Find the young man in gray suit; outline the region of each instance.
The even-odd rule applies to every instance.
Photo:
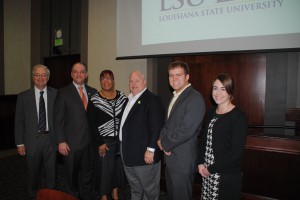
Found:
[[[55,116],[54,123],[56,138],[58,145],[58,152],[63,155],[65,182],[65,188],[68,193],[80,199],[91,199],[91,178],[92,172],[91,149],[91,134],[88,125],[86,111],[87,107],[93,105],[89,98],[98,91],[97,90],[85,84],[85,82],[88,76],[87,71],[87,66],[82,63],[75,63],[72,68],[71,75],[73,79],[73,83],[72,83],[58,91],[55,103],[54,116]]]
[[[167,116],[164,126],[161,131],[159,140],[158,141],[158,146],[164,151],[166,164],[165,173],[168,195],[169,199],[176,200],[187,200],[192,199],[192,187],[195,173],[197,170],[197,166],[196,162],[197,158],[197,140],[201,127],[205,111],[205,104],[202,95],[193,88],[189,82],[189,69],[187,64],[179,61],[175,61],[168,66],[169,80],[169,84],[174,90],[172,99],[169,104]]]
[[[53,129],[53,111],[56,94],[56,89],[46,86],[50,76],[50,70],[45,66],[40,64],[33,67],[32,74],[34,85],[34,87],[19,94],[17,100],[15,118],[15,141],[19,155],[26,157],[27,175],[28,179],[29,199],[35,199],[40,183],[40,179],[42,167],[45,169],[46,188],[55,188],[55,175],[56,153],[56,144]]]
[[[146,81],[143,74],[139,71],[133,71],[130,76],[129,83],[130,90],[131,92],[128,97],[128,101],[122,116],[119,137],[121,144],[121,154],[126,175],[131,188],[131,200],[158,200],[160,193],[160,176],[161,168],[160,157],[161,152],[158,148],[157,143],[160,131],[163,125],[164,115],[164,110],[163,105],[159,97],[150,92],[146,87]]]

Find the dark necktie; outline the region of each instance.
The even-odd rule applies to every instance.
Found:
[[[43,96],[44,91],[40,91],[39,108],[39,115],[38,132],[40,133],[44,133],[46,130],[46,115],[45,104]]]

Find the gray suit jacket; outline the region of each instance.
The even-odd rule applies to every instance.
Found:
[[[57,143],[67,142],[69,146],[72,150],[79,150],[84,148],[90,143],[91,139],[91,134],[89,130],[86,112],[79,94],[76,88],[73,83],[72,83],[67,86],[59,90],[57,96],[55,103],[54,114],[55,118],[54,119],[54,123],[56,138]],[[92,102],[90,100],[91,95],[97,92],[97,90],[86,85],[85,86],[88,96],[88,106],[92,106]]]
[[[202,121],[204,116],[205,110],[205,104],[202,95],[198,92],[191,86],[188,86],[180,95],[174,104],[170,113],[169,118],[167,118],[164,126],[160,134],[161,143],[164,150],[173,153],[169,156],[165,156],[165,161],[167,166],[170,170],[174,170],[183,173],[191,173],[195,172],[197,168],[196,163],[198,153],[197,150],[197,140],[200,130],[202,126]]]
[[[38,115],[36,106],[35,93],[34,88],[22,92],[18,95],[16,107],[15,120],[15,145],[25,144],[26,155],[32,155],[35,153],[37,144],[38,124]],[[47,103],[48,119],[49,133],[51,136],[52,143],[54,148],[56,149],[55,144],[55,139],[53,125],[53,112],[55,97],[56,99],[57,90],[51,87],[47,87]]]

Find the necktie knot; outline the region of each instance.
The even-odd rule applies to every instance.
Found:
[[[45,91],[40,91],[40,95],[43,96],[44,92]]]

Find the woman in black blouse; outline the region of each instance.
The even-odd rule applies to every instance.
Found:
[[[93,95],[91,99],[94,106],[90,106],[88,113],[89,122],[93,133],[93,138],[95,156],[93,170],[93,188],[96,193],[101,196],[101,200],[107,200],[109,195],[111,195],[113,199],[118,199],[118,188],[122,186],[124,176],[122,176],[123,168],[121,164],[120,157],[118,154],[118,134],[122,113],[122,109],[128,98],[121,92],[115,89],[115,85],[113,72],[109,70],[103,70],[100,75],[100,82],[101,90]]]
[[[205,128],[204,137],[201,141],[200,148],[198,169],[203,178],[202,181],[202,188],[201,199],[236,200],[240,199],[242,182],[242,156],[247,135],[247,122],[245,114],[232,103],[234,90],[234,86],[231,77],[227,74],[219,74],[214,80],[212,86],[212,98],[218,106],[213,108],[207,113],[207,124]]]

